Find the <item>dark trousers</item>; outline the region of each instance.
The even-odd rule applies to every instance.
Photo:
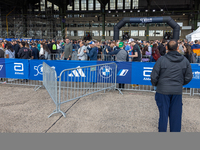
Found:
[[[119,88],[124,88],[124,85],[126,84],[123,84],[119,83]]]
[[[182,112],[182,95],[165,95],[158,93],[155,94],[155,99],[159,110],[160,116],[159,115],[158,131],[161,132],[166,132],[167,130],[168,121],[168,117],[169,117],[170,131],[171,132],[180,132],[181,130]]]

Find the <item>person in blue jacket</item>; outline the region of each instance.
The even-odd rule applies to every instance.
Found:
[[[94,42],[92,40],[89,44],[90,48],[88,48],[89,52],[88,54],[86,50],[83,52],[85,53],[89,56],[90,60],[97,60],[97,52],[98,48],[96,47]]]

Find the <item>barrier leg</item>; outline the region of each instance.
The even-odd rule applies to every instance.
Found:
[[[59,113],[61,113],[65,118],[66,116],[66,114],[62,111],[60,109],[60,104],[56,106],[56,110],[52,111],[54,112],[52,113],[47,117],[49,118],[53,115]]]
[[[42,85],[40,86],[35,86],[34,91],[36,91],[45,86]]]

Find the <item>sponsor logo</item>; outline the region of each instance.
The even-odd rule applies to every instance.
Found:
[[[38,71],[36,72],[38,73],[33,75],[35,76],[37,76],[40,75],[38,74],[43,75],[43,64],[41,64],[37,66],[34,66],[34,70]],[[55,69],[55,66],[50,67],[54,69]]]
[[[4,65],[0,65],[0,72],[2,70],[3,66]]]
[[[144,68],[143,73],[143,78],[144,76],[143,80],[148,81],[152,80],[151,79],[150,76],[151,78],[151,73],[153,69],[152,67],[144,67],[143,70]]]
[[[152,22],[152,18],[142,18],[139,20],[143,23],[145,23]]]
[[[86,77],[85,74],[82,69],[75,69],[77,70],[73,70],[72,73],[71,73],[67,76],[71,77],[75,77],[73,76],[78,77]],[[79,68],[80,68],[80,66],[76,67]]]
[[[126,76],[126,74],[127,74],[129,70],[127,69],[122,69],[118,72],[117,76]]]
[[[200,72],[198,71],[192,73],[193,75],[193,79],[200,79]]]
[[[111,71],[112,73],[112,68],[111,68],[108,66],[104,66],[100,68],[100,76],[104,78],[110,78],[112,75]]]
[[[24,66],[23,63],[14,63],[14,70],[16,75],[24,75],[24,71],[23,73],[24,70]]]

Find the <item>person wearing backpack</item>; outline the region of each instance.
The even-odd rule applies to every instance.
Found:
[[[50,48],[52,48],[50,50],[52,54],[51,56],[51,60],[56,60],[56,56],[55,55],[57,52],[57,44],[53,38],[52,41]]]

